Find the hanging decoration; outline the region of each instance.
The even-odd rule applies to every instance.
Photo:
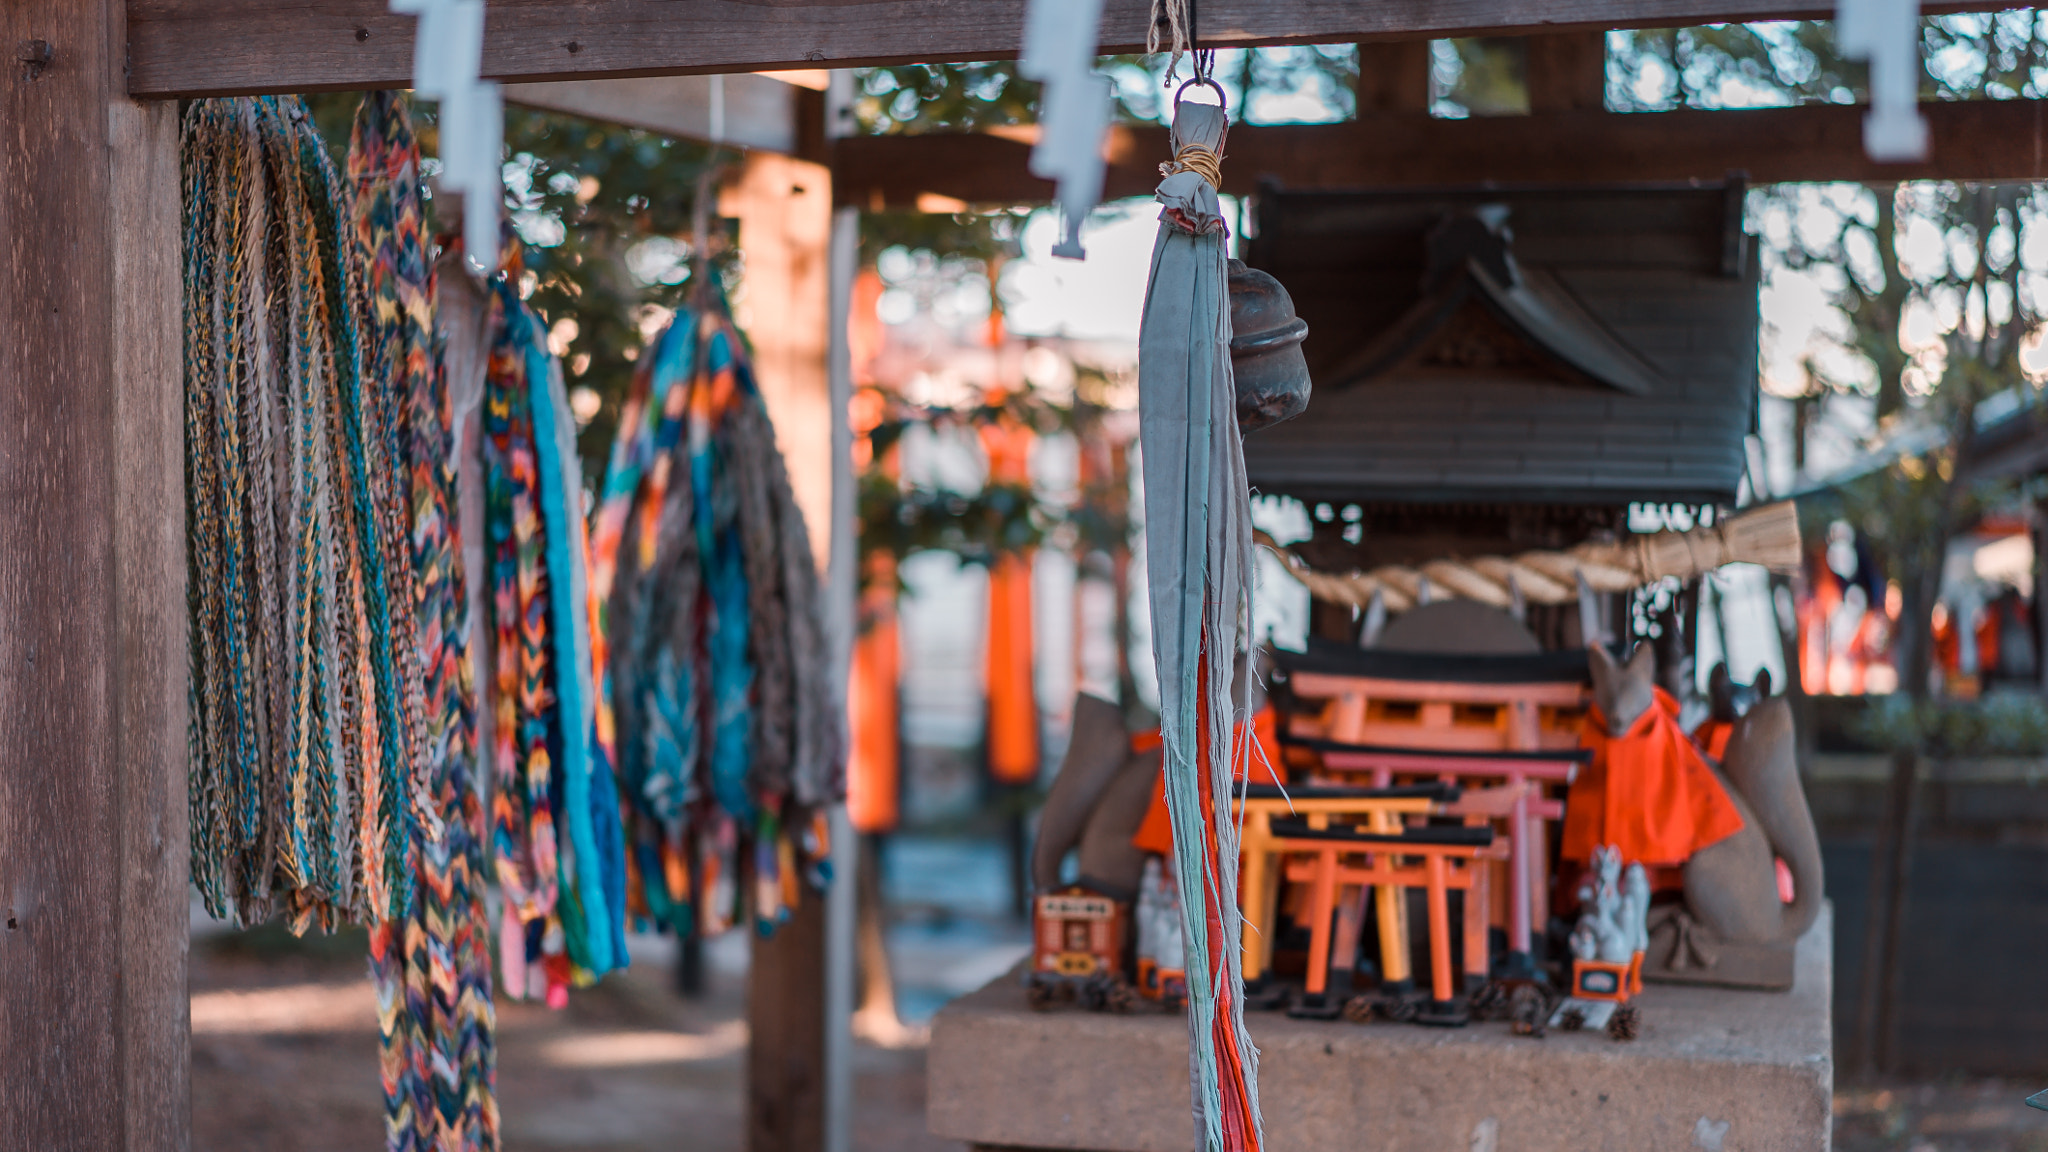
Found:
[[[1404,612],[1419,602],[1425,586],[1433,595],[1469,599],[1507,610],[1521,602],[1554,605],[1576,601],[1579,581],[1598,592],[1628,592],[1666,578],[1691,579],[1732,563],[1753,563],[1785,575],[1802,571],[1803,556],[1795,503],[1788,501],[1748,509],[1703,528],[1636,535],[1620,541],[1595,540],[1564,551],[1536,550],[1512,556],[1448,557],[1416,566],[1382,565],[1366,571],[1320,572],[1261,531],[1254,534],[1255,541],[1273,551],[1291,575],[1316,599],[1365,610],[1377,598],[1388,611]]]
[[[501,86],[480,80],[485,22],[484,0],[390,0],[390,11],[419,17],[414,40],[413,89],[417,97],[439,101],[438,123],[442,169],[438,182],[441,192],[461,198],[464,249],[483,272],[496,268],[502,194],[503,111]]]
[[[1028,549],[1001,554],[989,560],[987,621],[985,630],[986,752],[990,776],[1001,785],[1022,786],[1036,781],[1040,773],[1039,717],[1034,684],[1033,551]],[[1005,411],[979,428],[990,482],[1029,489],[1029,455],[1036,436],[1029,426]],[[990,395],[990,405],[1000,410],[1007,395],[999,388]]]
[[[362,300],[347,194],[302,103],[293,97],[195,101],[183,122],[185,363],[191,695],[190,750],[193,878],[211,914],[249,924],[285,912],[293,929],[403,919],[413,906],[416,840],[441,836],[429,775],[408,515],[394,457],[399,402],[389,378],[365,373],[358,350]]]
[[[633,912],[680,933],[715,934],[749,914],[762,934],[773,931],[799,899],[801,882],[822,888],[830,878],[823,806],[843,795],[841,718],[828,686],[817,573],[807,537],[741,337],[716,287],[706,286],[645,354],[624,406],[593,534],[593,586],[606,612],[609,730],[630,812]]]
[[[1102,196],[1105,168],[1101,143],[1109,125],[1113,88],[1109,78],[1093,71],[1103,0],[1031,0],[1027,8],[1024,44],[1017,68],[1021,76],[1044,83],[1039,119],[1044,129],[1029,158],[1029,170],[1036,176],[1057,182],[1056,198],[1064,220],[1063,238],[1052,248],[1053,255],[1079,260],[1086,256],[1080,242],[1080,228]]]
[[[571,984],[583,984],[626,963],[622,920],[625,885],[617,795],[607,759],[596,745],[595,670],[579,464],[573,448],[574,428],[558,363],[548,350],[546,326],[518,294],[523,265],[515,241],[499,259],[505,271],[490,282],[486,331],[489,342],[480,403],[484,550],[482,564],[490,582],[478,638],[489,645],[493,861],[502,899],[499,947],[503,994],[563,1006]]]
[[[434,347],[435,279],[427,254],[418,148],[403,96],[387,91],[368,94],[357,111],[346,173],[353,192],[353,236],[363,272],[367,307],[362,335],[365,378],[388,382],[397,402],[389,458],[397,463],[393,483],[405,491],[415,595],[416,640],[423,677],[424,733],[429,781],[444,831],[440,838],[417,837],[418,894],[410,916],[382,923],[370,933],[370,964],[378,995],[388,1149],[487,1152],[498,1147],[489,919],[485,908],[486,862],[483,796],[475,745],[468,604],[457,517],[452,407]]]
[[[855,831],[866,835],[894,831],[900,821],[901,705],[902,655],[897,603],[899,592],[898,561],[890,552],[878,548],[865,553],[847,690],[848,748],[845,786],[849,821]],[[893,488],[901,481],[902,453],[891,443],[879,443],[875,433],[885,420],[887,403],[866,375],[882,338],[875,306],[883,288],[878,272],[864,268],[855,281],[849,326],[849,341],[857,388],[850,407],[856,474],[877,476]]]
[[[1198,1147],[1207,1152],[1255,1150],[1262,1141],[1256,1086],[1256,1052],[1243,1028],[1237,892],[1237,836],[1229,801],[1234,766],[1247,762],[1251,742],[1232,740],[1236,724],[1231,697],[1235,657],[1244,650],[1248,674],[1256,675],[1247,646],[1252,552],[1249,498],[1231,367],[1225,236],[1217,193],[1227,118],[1224,107],[1181,101],[1190,85],[1209,86],[1206,53],[1196,52],[1196,76],[1177,93],[1171,136],[1175,155],[1155,195],[1164,206],[1153,253],[1140,335],[1140,412],[1149,592],[1165,754],[1165,783],[1188,978],[1192,1089]]]
[[[1918,108],[1920,85],[1924,72],[1919,59],[1921,39],[1919,0],[1837,0],[1836,36],[1838,49],[1844,58],[1866,60],[1869,65],[1870,110],[1864,119],[1864,144],[1867,156],[1879,162],[1915,162],[1927,159],[1929,141],[1927,125]]]

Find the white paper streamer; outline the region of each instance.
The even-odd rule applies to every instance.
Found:
[[[1056,197],[1064,217],[1065,235],[1052,254],[1079,260],[1086,255],[1079,242],[1080,227],[1101,196],[1105,174],[1100,142],[1108,127],[1112,89],[1109,79],[1093,72],[1102,0],[1031,0],[1027,10],[1024,49],[1018,65],[1019,75],[1043,82],[1044,92],[1040,110],[1041,134],[1028,163],[1032,174],[1058,182]]]
[[[417,16],[412,85],[417,96],[440,102],[439,130],[442,167],[439,188],[462,196],[465,252],[473,265],[489,272],[498,266],[502,188],[503,111],[500,85],[480,80],[485,18],[484,0],[389,0],[392,12]]]
[[[1918,111],[1920,68],[1919,0],[1838,0],[1836,31],[1838,49],[1844,57],[1869,61],[1871,109],[1864,120],[1864,143],[1868,157],[1881,162],[1909,162],[1927,159],[1928,145],[1927,125]]]

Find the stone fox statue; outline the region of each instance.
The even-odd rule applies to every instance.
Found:
[[[1126,903],[1137,898],[1145,855],[1130,843],[1151,801],[1160,761],[1160,752],[1134,752],[1120,709],[1108,701],[1082,693],[1075,703],[1073,731],[1065,759],[1042,809],[1032,864],[1033,887],[1042,893],[1057,888],[1062,860],[1068,851],[1079,844],[1080,884]]]
[[[1773,987],[1790,986],[1792,945],[1811,926],[1820,909],[1824,885],[1817,835],[1797,772],[1792,714],[1784,697],[1764,697],[1734,721],[1720,766],[1708,765],[1743,819],[1740,831],[1696,850],[1683,866],[1684,908],[1664,908],[1654,917],[1646,975]],[[1644,648],[1620,665],[1598,646],[1591,650],[1595,700],[1615,735],[1626,733],[1647,709],[1657,706],[1653,662]],[[1789,904],[1780,899],[1774,859],[1783,858],[1793,878],[1794,898]]]

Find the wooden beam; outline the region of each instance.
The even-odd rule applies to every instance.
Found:
[[[1431,94],[1431,45],[1427,40],[1390,41],[1358,44],[1359,66],[1356,88],[1356,110],[1361,119],[1385,113],[1419,114],[1428,112]]]
[[[515,82],[1009,58],[1019,53],[1025,0],[873,0],[867,3],[797,0],[768,4],[728,0],[491,0],[483,68],[488,77]],[[128,0],[130,91],[138,96],[177,97],[404,87],[410,75],[414,18],[389,12],[387,0]],[[1206,46],[1242,46],[1365,41],[1833,16],[1833,4],[1797,0],[1212,0],[1199,14]],[[1142,51],[1150,0],[1108,0],[1101,25],[1102,52]],[[1923,11],[1968,10],[1982,5],[1929,0]]]
[[[1452,120],[1390,115],[1336,125],[1240,126],[1229,134],[1223,171],[1225,192],[1251,193],[1267,178],[1291,188],[1357,188],[1495,183],[1597,183],[1718,180],[1731,171],[1746,171],[1751,181],[2048,180],[2048,101],[1926,102],[1933,153],[1924,164],[1877,164],[1864,156],[1861,106],[1814,106],[1773,109],[1622,114],[1593,111]],[[1005,134],[854,137],[836,142],[834,183],[843,202],[867,208],[913,207],[923,192],[983,205],[1047,202],[1053,187],[1027,173],[1030,132]],[[1109,135],[1105,199],[1149,195],[1158,182],[1156,165],[1167,152],[1163,128],[1119,127]]]
[[[1528,36],[1524,39],[1526,84],[1530,112],[1605,111],[1606,32],[1596,30]]]
[[[0,232],[9,239],[0,270],[0,718],[0,1069],[0,1147],[172,1151],[189,1146],[189,1002],[185,979],[188,870],[178,128],[174,105],[136,105],[123,95],[122,0],[22,0],[8,8],[9,41],[44,62],[10,57],[0,93]]]
[[[505,85],[503,95],[508,103],[640,128],[671,136],[788,154],[798,151],[797,104],[807,89],[769,77],[744,73],[727,76],[688,76],[568,81]]]

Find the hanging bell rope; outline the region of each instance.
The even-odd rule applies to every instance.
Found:
[[[1256,1086],[1257,1053],[1244,1030],[1242,978],[1238,963],[1237,836],[1228,801],[1234,763],[1246,754],[1233,746],[1233,667],[1244,646],[1253,554],[1248,491],[1231,360],[1226,231],[1216,192],[1217,165],[1229,121],[1223,106],[1180,100],[1189,85],[1209,83],[1200,52],[1197,77],[1177,93],[1171,134],[1179,168],[1166,174],[1156,192],[1161,211],[1141,325],[1139,371],[1145,521],[1152,557],[1148,578],[1164,749],[1164,786],[1172,831],[1172,875],[1181,906],[1183,948],[1189,988],[1190,1072],[1197,1147],[1204,1152],[1255,1152],[1262,1145]]]
[[[1431,594],[1473,600],[1504,609],[1512,607],[1518,593],[1526,603],[1553,605],[1575,602],[1580,577],[1596,592],[1626,592],[1667,577],[1688,579],[1733,563],[1753,563],[1782,574],[1797,571],[1803,557],[1795,504],[1785,501],[1752,509],[1711,526],[1643,535],[1625,541],[1585,543],[1567,551],[1530,551],[1511,557],[1448,558],[1419,566],[1389,565],[1345,573],[1318,572],[1262,531],[1255,534],[1257,542],[1274,551],[1291,575],[1308,589],[1314,599],[1365,609],[1377,594],[1389,611],[1405,611],[1420,601],[1425,580]]]

